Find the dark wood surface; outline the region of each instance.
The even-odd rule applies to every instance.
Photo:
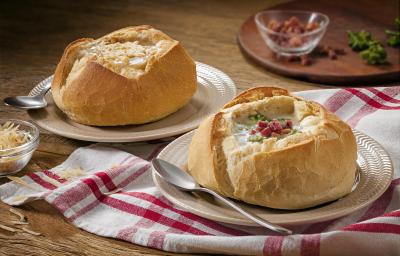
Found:
[[[309,1],[301,0],[282,4],[269,8],[279,10],[309,10],[321,12],[329,16],[330,24],[321,44],[346,50],[346,54],[338,56],[338,60],[332,60],[326,57],[314,58],[314,63],[309,66],[303,66],[298,62],[292,62],[277,59],[272,51],[268,48],[258,32],[253,15],[248,18],[243,24],[238,35],[238,40],[244,53],[252,59],[267,69],[280,74],[309,81],[350,86],[362,84],[379,84],[400,81],[400,48],[391,47],[386,45],[385,29],[394,29],[394,19],[399,16],[399,0],[372,1],[358,0],[351,1],[345,0],[332,0]],[[367,65],[357,53],[352,51],[348,46],[347,30],[359,31],[363,29],[369,31],[384,44],[388,54],[387,63],[382,65]]]
[[[256,85],[278,85],[293,91],[323,88],[328,88],[323,84],[313,84],[282,77],[266,71],[243,57],[236,42],[236,36],[240,26],[246,18],[257,11],[281,2],[281,0],[227,1],[210,0],[200,1],[157,0],[151,1],[127,1],[119,0],[111,1],[103,0],[95,1],[11,0],[0,0],[0,99],[12,95],[25,95],[40,81],[52,74],[65,46],[71,41],[81,37],[98,37],[119,28],[131,25],[148,24],[160,29],[180,41],[194,59],[216,67],[228,74],[235,82],[240,91]],[[14,234],[0,229],[0,255],[171,255],[164,252],[112,239],[100,237],[81,230],[68,223],[61,214],[42,200],[19,207],[20,211],[27,215],[31,229],[40,232],[44,235],[39,237],[21,233]],[[18,175],[22,176],[29,172],[51,168],[63,162],[74,149],[90,144],[57,136],[41,129],[40,145],[30,162]],[[30,120],[26,112],[0,104],[0,118],[13,118]],[[7,224],[10,219],[9,206],[0,202],[0,224]],[[7,178],[0,178],[0,184],[7,182]]]

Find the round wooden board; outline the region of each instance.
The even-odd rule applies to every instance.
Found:
[[[324,13],[330,17],[330,24],[321,44],[344,49],[347,54],[338,56],[338,60],[332,60],[326,57],[314,58],[311,66],[303,66],[298,62],[291,62],[283,60],[277,60],[273,52],[268,48],[258,32],[253,15],[243,23],[238,34],[238,42],[243,53],[267,69],[282,75],[318,83],[348,85],[348,86],[364,84],[380,84],[394,82],[400,82],[400,47],[394,48],[386,45],[385,29],[394,29],[394,19],[398,16],[399,0],[370,1],[323,0],[319,1],[294,1],[275,6],[270,9],[281,10],[310,10]],[[357,53],[352,51],[348,46],[347,30],[357,31],[362,29],[366,30],[384,43],[388,56],[388,63],[381,65],[367,65]]]

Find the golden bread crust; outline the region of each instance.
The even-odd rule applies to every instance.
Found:
[[[193,137],[189,152],[188,171],[201,185],[212,189],[232,198],[258,205],[281,209],[298,209],[310,207],[340,198],[350,192],[355,179],[357,150],[355,138],[350,127],[336,116],[317,103],[292,96],[284,89],[273,87],[257,87],[243,93],[230,102],[220,112],[204,121],[196,131]],[[250,108],[255,106],[266,111],[274,107],[279,111],[287,111],[291,106],[284,106],[288,102],[292,102],[294,111],[306,125],[306,118],[312,117],[316,123],[307,127],[304,132],[281,140],[268,140],[264,143],[251,143],[240,146],[234,138],[232,125],[234,117]]]
[[[144,26],[130,27],[115,31],[96,40],[90,39],[79,39],[68,45],[56,69],[52,87],[52,92],[55,103],[70,119],[83,124],[101,126],[107,126],[148,123],[162,118],[176,111],[187,103],[191,99],[197,88],[196,67],[194,62],[182,47],[179,42],[172,39],[160,31],[145,25]],[[90,52],[91,43],[102,43],[107,46],[111,44],[120,45],[139,37],[145,47],[154,44],[154,52],[147,57],[144,67],[136,73],[121,74],[103,65],[110,64],[100,60],[98,56],[87,54],[82,57],[82,52]],[[166,43],[158,45],[155,44],[161,40]]]

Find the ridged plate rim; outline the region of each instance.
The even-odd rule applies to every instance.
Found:
[[[273,223],[283,225],[296,225],[307,224],[335,219],[349,214],[367,206],[376,200],[384,193],[390,184],[393,176],[393,166],[389,155],[381,145],[369,136],[357,130],[353,130],[358,146],[358,157],[357,161],[360,173],[360,180],[355,189],[348,195],[340,199],[324,205],[308,209],[297,211],[280,211],[239,202],[240,205],[266,219]],[[158,188],[165,197],[178,206],[188,211],[205,218],[225,223],[249,226],[258,226],[256,224],[230,209],[223,207],[215,202],[217,201],[210,202],[201,197],[180,190],[164,181],[153,171],[153,180]],[[159,153],[158,157],[182,167],[186,166],[187,155],[189,144],[194,133],[194,130],[173,141]]]
[[[94,127],[78,124],[68,119],[55,105],[52,100],[50,91],[46,96],[50,105],[43,109],[29,110],[28,113],[33,122],[44,129],[61,136],[84,141],[103,142],[132,142],[152,140],[168,137],[185,133],[196,128],[204,118],[213,113],[218,111],[224,104],[228,102],[236,96],[236,86],[230,77],[221,71],[211,66],[196,61],[197,74],[199,87],[198,91],[199,95],[196,102],[193,97],[189,103],[193,102],[192,106],[199,107],[200,111],[181,122],[174,123],[173,125],[166,125],[162,127],[163,123],[168,118],[175,118],[179,119],[180,112],[173,113],[169,116],[148,125],[159,125],[160,127],[156,129],[149,129],[142,131],[135,131],[134,129],[140,129],[141,126],[132,126],[132,131],[128,131],[130,128],[126,126],[127,130],[121,131],[119,127],[109,127],[105,128],[101,127]],[[33,96],[39,94],[47,84],[52,82],[53,76],[49,76],[32,89],[29,95]],[[208,95],[215,95],[215,102],[209,102]]]

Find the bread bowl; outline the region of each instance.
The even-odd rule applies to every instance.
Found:
[[[285,89],[273,87],[257,87],[244,92],[229,103],[220,111],[204,120],[195,132],[189,148],[188,171],[201,186],[212,189],[226,196],[252,204],[280,209],[299,209],[311,207],[343,197],[351,191],[355,179],[357,150],[355,138],[350,127],[336,116],[317,103],[293,96]]]
[[[82,124],[100,126],[109,126],[147,123],[158,120],[176,111],[187,103],[195,92],[197,87],[195,63],[186,52],[179,42],[171,38],[162,32],[146,25],[141,26],[128,27],[113,32],[98,39],[85,38],[76,40],[67,46],[55,72],[51,88],[54,101],[59,108],[72,120]]]

